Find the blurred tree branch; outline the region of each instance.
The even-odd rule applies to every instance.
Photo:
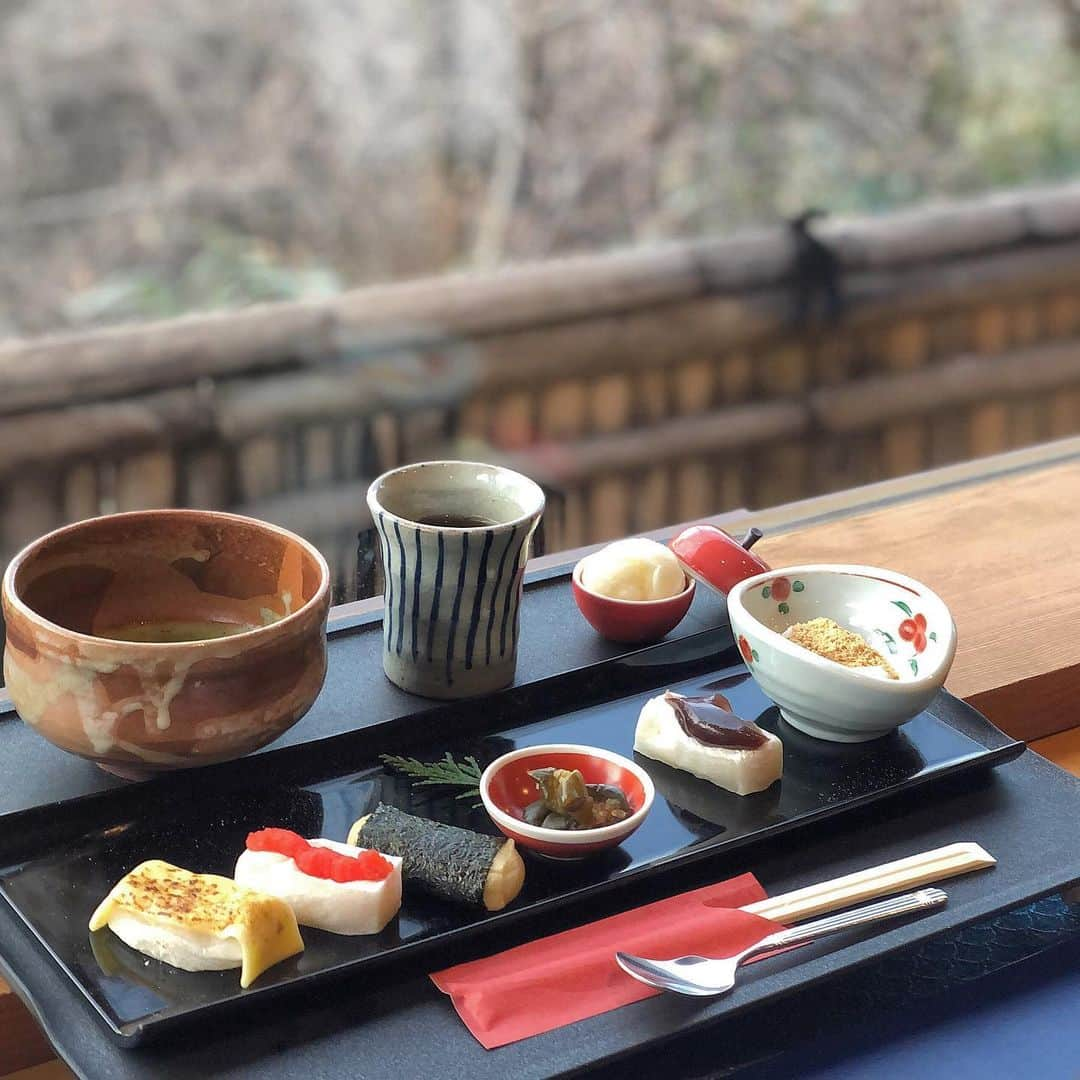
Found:
[[[1057,0],[1059,9],[1063,19],[1066,39],[1071,49],[1080,51],[1080,0]]]
[[[726,231],[822,205],[840,211],[885,208],[925,197],[1067,174],[1080,166],[1080,75],[1063,39],[1080,48],[1080,0],[1020,5],[1011,0],[786,0],[755,5],[736,0],[415,0],[403,5],[353,0],[268,0],[230,5],[214,0],[95,0],[92,15],[84,0],[17,0],[0,8],[0,321],[27,331],[49,329],[91,306],[65,302],[118,272],[151,265],[155,281],[182,275],[219,229],[245,240],[259,265],[328,267],[350,284],[708,231]]]

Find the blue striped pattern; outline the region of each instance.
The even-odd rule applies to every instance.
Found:
[[[435,674],[449,688],[462,673],[511,662],[516,651],[521,584],[534,522],[458,532],[414,528],[409,522],[378,513],[375,522],[381,548],[385,581],[384,652],[426,668],[428,677]]]
[[[415,543],[415,561],[413,577],[413,596],[419,599],[422,589],[422,549],[420,532],[416,531],[414,535]],[[418,657],[418,629],[419,615],[421,604],[415,601],[412,605],[411,628],[411,654],[414,662]]]
[[[427,640],[427,661],[431,663],[433,658],[434,639],[439,611],[445,565],[445,541],[443,533],[438,533],[437,538],[437,557],[436,572],[433,587],[433,596],[429,620]],[[418,586],[417,595],[418,601],[420,591]],[[419,602],[415,606],[419,609]]]
[[[524,571],[524,561],[521,557],[523,549],[528,539],[528,534],[517,539],[517,550],[511,565],[511,575],[504,596],[500,635],[500,655],[504,655],[506,651],[506,638],[508,622],[513,609],[513,638],[511,648],[513,650],[516,640],[521,579]]]
[[[481,609],[484,591],[487,580],[487,567],[490,551],[494,538],[493,530],[486,530],[485,537],[478,572],[477,583],[474,600],[466,637],[465,666],[467,670],[472,670],[475,642],[481,619]]]
[[[396,651],[397,655],[401,655],[404,628],[405,584],[406,562],[404,544],[402,538],[399,521],[394,521],[394,527],[400,564],[399,589],[399,603]]]
[[[448,628],[445,667],[447,685],[453,685],[453,662],[455,645],[459,630],[460,607],[462,601],[468,566],[469,533],[465,532],[460,535],[461,550],[458,571],[457,585],[454,594]],[[420,601],[418,596],[415,601]]]

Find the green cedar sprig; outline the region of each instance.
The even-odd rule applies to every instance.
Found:
[[[448,750],[440,761],[425,763],[413,758],[384,754],[379,757],[385,765],[415,779],[418,786],[458,786],[466,789],[454,796],[458,799],[462,799],[479,796],[479,783],[482,770],[474,756],[468,755],[463,758],[464,763],[457,762]]]

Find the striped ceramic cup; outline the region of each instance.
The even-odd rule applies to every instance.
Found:
[[[513,682],[517,654],[519,605],[530,540],[544,509],[544,494],[536,483],[510,469],[474,462],[440,461],[409,465],[383,474],[370,485],[367,498],[381,549],[384,578],[384,669],[388,679],[409,692],[436,698],[457,698],[494,691]]]

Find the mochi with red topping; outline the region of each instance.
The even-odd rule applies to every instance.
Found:
[[[299,924],[345,935],[376,934],[396,916],[401,904],[401,858],[322,838],[306,839],[287,829],[268,828],[248,834],[246,850],[239,856],[233,876],[237,883],[287,901]]]

